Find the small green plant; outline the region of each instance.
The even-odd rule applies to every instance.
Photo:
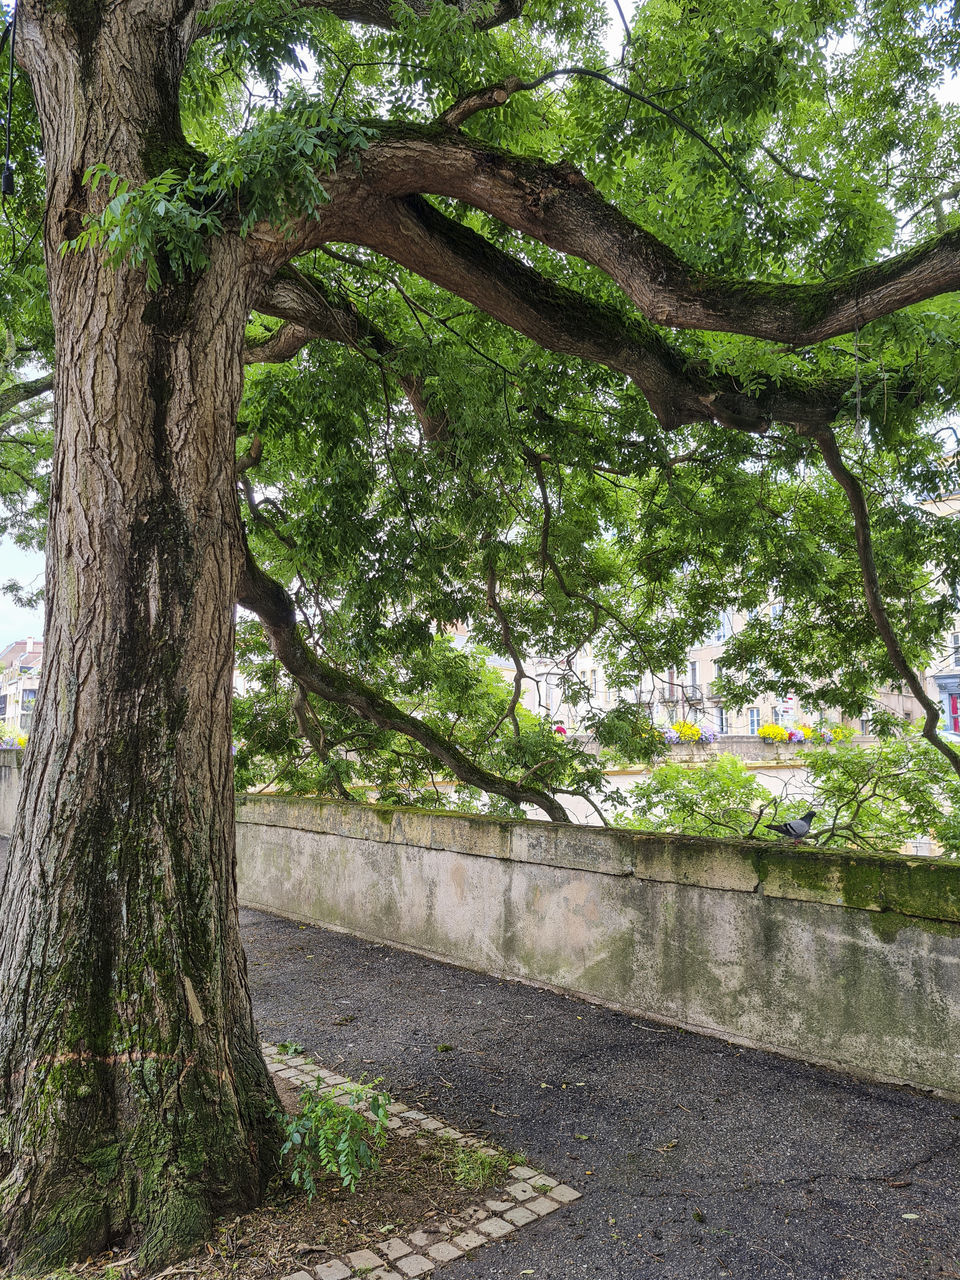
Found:
[[[277,1045],[279,1051],[286,1055],[294,1055],[302,1053],[304,1049],[304,1045],[291,1041],[284,1041]]]
[[[315,1088],[304,1090],[301,1096],[302,1109],[299,1115],[286,1117],[284,1121],[286,1140],[281,1150],[281,1156],[290,1156],[289,1178],[293,1184],[303,1188],[311,1201],[317,1192],[316,1177],[325,1174],[334,1174],[345,1188],[353,1192],[364,1171],[376,1169],[379,1162],[379,1153],[386,1141],[389,1095],[375,1087],[379,1081],[369,1084],[358,1083],[343,1087],[339,1092],[351,1094],[352,1104],[337,1103],[330,1094]]]
[[[509,1171],[512,1162],[511,1157],[504,1153],[489,1154],[476,1148],[460,1147],[455,1151],[453,1177],[457,1184],[470,1190],[479,1191],[504,1179]]]

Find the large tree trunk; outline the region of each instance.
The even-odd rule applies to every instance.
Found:
[[[137,6],[112,6],[101,27],[89,0],[82,19],[70,17],[71,3],[39,16],[27,5],[20,26],[44,129],[50,203],[46,231],[58,354],[55,392],[56,446],[48,553],[44,671],[0,913],[0,1261],[20,1268],[86,1256],[117,1240],[137,1245],[145,1262],[172,1255],[208,1231],[213,1215],[255,1204],[274,1163],[277,1143],[272,1091],[254,1030],[236,914],[230,721],[234,599],[241,558],[234,467],[235,416],[241,388],[241,347],[249,290],[236,241],[223,240],[203,277],[147,292],[143,272],[110,268],[97,253],[58,255],[62,240],[77,234],[84,168],[101,159],[135,181],[143,179],[156,138],[177,143],[178,49],[155,14],[149,23]]]

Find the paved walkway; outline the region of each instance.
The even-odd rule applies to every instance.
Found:
[[[485,977],[392,949],[246,910],[242,921],[259,1028],[268,1041],[295,1041],[346,1075],[383,1075],[394,1094],[464,1129],[478,1130],[584,1192],[583,1199],[543,1222],[445,1267],[449,1280],[545,1280],[721,1277],[814,1280],[908,1280],[914,1277],[960,1277],[960,1105],[892,1087],[864,1084],[843,1075],[663,1027],[576,1000]]]
[[[583,1191],[583,1199],[542,1221],[443,1268],[448,1280],[646,1280],[714,1280],[911,1280],[915,1277],[960,1278],[960,1105],[892,1087],[864,1084],[843,1075],[663,1027],[588,1004],[247,910],[241,919],[259,1028],[267,1041],[297,1041],[343,1075],[382,1075],[395,1095],[461,1128],[487,1133],[498,1146],[524,1152],[535,1164]]]

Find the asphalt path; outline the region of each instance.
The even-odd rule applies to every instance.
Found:
[[[501,981],[395,949],[245,910],[242,921],[255,1009],[264,1039],[301,1043],[325,1065],[351,1075],[382,1076],[392,1094],[463,1129],[480,1133],[582,1191],[583,1199],[542,1221],[443,1268],[450,1280],[698,1278],[829,1280],[907,1280],[914,1277],[960,1277],[960,1105],[902,1088],[880,1085],[689,1033],[517,983]]]
[[[576,1280],[581,1276],[613,1280],[724,1280],[911,1280],[915,1277],[960,1277],[960,1104],[748,1050],[520,984],[498,980],[401,951],[251,911],[240,913],[255,1009],[264,1039],[302,1043],[322,1064],[353,1076],[382,1077],[394,1096],[494,1142],[584,1192],[581,1201],[443,1268],[448,1280]]]

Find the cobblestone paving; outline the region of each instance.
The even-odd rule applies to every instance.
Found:
[[[546,1174],[523,1164],[510,1167],[510,1181],[499,1195],[482,1199],[454,1217],[433,1221],[402,1236],[390,1237],[374,1249],[360,1249],[311,1268],[288,1274],[281,1280],[399,1280],[424,1275],[495,1240],[499,1240],[579,1199],[582,1193]],[[269,1071],[291,1082],[331,1094],[338,1102],[372,1115],[343,1089],[348,1080],[302,1056],[284,1053],[278,1046],[264,1042],[262,1046]],[[434,1132],[464,1146],[477,1147],[483,1154],[499,1155],[496,1149],[483,1144],[480,1140],[399,1101],[390,1105],[386,1127],[400,1135]]]

